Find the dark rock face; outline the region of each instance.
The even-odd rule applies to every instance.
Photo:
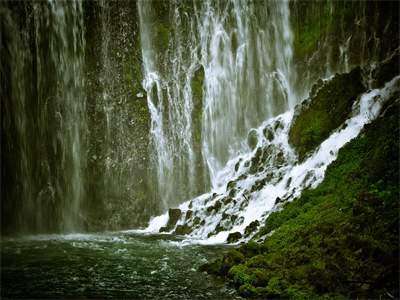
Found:
[[[242,238],[242,234],[239,232],[229,233],[227,240],[227,243],[234,243],[238,241],[238,240]]]
[[[372,75],[376,78],[374,83],[374,87],[379,88],[383,87],[385,83],[389,81],[395,76],[399,74],[400,72],[399,67],[400,69],[399,55],[398,51],[394,55],[387,60],[377,66],[378,67],[374,70]]]
[[[185,235],[190,233],[191,231],[191,227],[186,224],[182,224],[184,225],[177,225],[176,230],[175,228],[174,234],[179,235]]]
[[[365,89],[362,82],[361,70],[359,67],[354,69],[349,74],[338,74],[331,80],[326,83],[317,91],[315,96],[304,101],[296,113],[297,117],[294,120],[289,132],[289,142],[296,150],[299,156],[301,162],[308,153],[316,148],[337,128],[347,119],[351,111],[352,105],[357,98]],[[317,86],[312,89],[317,89]]]
[[[157,208],[157,203],[151,196],[154,186],[149,177],[149,156],[148,151],[150,124],[150,113],[147,105],[146,92],[142,86],[142,63],[137,5],[136,1],[83,1],[86,48],[85,56],[86,70],[86,82],[88,126],[90,129],[88,133],[88,164],[86,172],[88,196],[84,208],[90,212],[88,219],[90,230],[97,230],[129,228],[146,224],[150,217],[149,213]]]
[[[180,209],[169,209],[169,219],[166,226],[161,228],[159,232],[168,232],[172,230],[176,224],[180,217],[182,213]]]

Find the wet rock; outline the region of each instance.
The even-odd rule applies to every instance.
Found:
[[[287,182],[286,187],[287,190],[289,188],[292,181],[292,177],[290,177]]]
[[[377,66],[377,67],[372,73],[373,77],[375,80],[374,85],[373,83],[374,88],[379,88],[383,87],[385,83],[389,81],[395,76],[399,74],[399,68],[400,64],[399,59],[399,55],[397,51],[395,55],[394,55],[390,58]]]
[[[227,243],[234,243],[238,241],[238,240],[242,238],[242,234],[239,232],[229,233],[227,240]]]
[[[160,228],[159,232],[168,232],[172,230],[175,226],[181,215],[181,210],[179,209],[169,209],[169,218],[166,226],[161,228]]]
[[[248,135],[247,140],[248,146],[252,149],[250,150],[254,150],[257,145],[258,141],[258,133],[255,129],[251,129]]]
[[[200,222],[200,226],[204,226],[205,224],[205,220],[204,219]]]
[[[175,230],[174,233],[174,234],[179,235],[185,235],[190,233],[191,231],[191,227],[186,224],[182,224],[184,225],[177,225]]]
[[[229,183],[228,181],[227,188],[228,190],[234,188],[235,188],[236,184],[236,182],[234,181],[230,181]]]
[[[229,196],[232,197],[236,196],[237,192],[237,190],[236,189],[232,189],[229,193]]]
[[[250,235],[252,233],[257,230],[257,229],[260,224],[258,220],[256,220],[252,222],[247,226],[246,226],[244,234],[246,237]]]
[[[244,217],[242,216],[238,218],[237,219],[236,225],[237,223],[237,225],[241,225],[244,221]]]
[[[159,230],[160,233],[165,232],[171,231],[170,230],[169,231],[167,227],[161,227]]]
[[[217,212],[220,210],[221,206],[221,202],[219,200],[217,201],[216,202],[214,206],[214,210]]]
[[[300,161],[304,160],[307,155],[318,146],[337,128],[346,120],[351,112],[353,104],[361,93],[365,91],[362,81],[361,70],[359,67],[346,74],[336,74],[332,80],[325,82],[315,95],[303,102],[297,117],[293,118],[293,121],[289,131],[289,143],[296,149]]]
[[[193,214],[193,211],[192,210],[188,210],[186,213],[185,220],[186,220],[190,219]]]
[[[226,213],[227,212],[223,212],[222,215],[222,220],[228,219],[231,215]]]
[[[267,140],[271,142],[274,138],[274,134],[271,129],[272,128],[267,127],[265,128],[264,128],[263,132],[264,136],[268,139]]]
[[[246,179],[248,175],[247,174],[243,174],[238,177],[238,181],[242,181]]]
[[[281,198],[280,197],[276,197],[275,201],[275,205],[279,204],[279,203],[283,202]]]
[[[239,160],[235,165],[235,172],[237,172],[240,166],[240,164],[242,160],[243,159],[239,159]]]
[[[193,225],[198,225],[200,222],[200,217],[196,216],[193,221]]]
[[[228,197],[229,198],[224,198],[223,200],[224,206],[225,206],[232,202],[233,199]]]
[[[261,190],[265,185],[267,181],[267,179],[265,178],[263,179],[257,180],[253,185],[251,189],[251,192],[253,192]]]
[[[278,120],[277,120],[274,127],[274,131],[277,131],[279,129],[283,129],[284,127],[284,125]]]

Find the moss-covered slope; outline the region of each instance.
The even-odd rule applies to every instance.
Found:
[[[337,128],[347,119],[351,111],[352,106],[357,97],[364,89],[362,82],[361,72],[361,68],[356,68],[347,74],[338,74],[331,80],[325,84],[318,90],[319,84],[314,85],[310,98],[304,101],[298,111],[298,115],[294,120],[289,133],[289,142],[298,152],[301,161],[309,151],[313,150],[318,146]]]
[[[399,111],[397,94],[391,100],[380,117],[364,128],[362,134],[347,144],[339,151],[338,158],[327,169],[324,180],[316,189],[304,191],[299,199],[288,204],[283,211],[272,213],[258,235],[262,236],[268,234],[262,243],[250,242],[230,252],[218,260],[202,266],[200,270],[230,278],[238,288],[240,294],[245,297],[268,298],[357,298],[361,297],[372,298],[389,298],[398,296],[399,270],[399,188],[398,184],[399,172],[398,166],[399,142]]]

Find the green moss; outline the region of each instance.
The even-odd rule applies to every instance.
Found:
[[[163,52],[167,49],[169,42],[170,34],[169,29],[159,22],[157,22],[156,25],[156,34],[155,45],[157,49],[159,52]]]
[[[304,159],[306,154],[310,151],[314,149],[331,134],[333,130],[339,127],[348,117],[351,111],[352,105],[359,95],[364,89],[362,82],[360,68],[356,68],[347,74],[337,74],[333,79],[326,83],[309,99],[303,102],[299,116],[294,121],[289,133],[289,141],[293,147],[297,150],[300,160]]]
[[[241,246],[237,251],[243,255],[239,262],[232,265],[228,274],[239,287],[237,292],[244,297],[265,298],[315,299],[328,298],[380,298],[398,294],[399,268],[399,241],[399,225],[398,176],[399,146],[398,142],[399,130],[399,108],[396,102],[398,96],[394,95],[388,105],[383,110],[386,114],[365,127],[362,135],[352,140],[340,150],[337,159],[327,167],[324,180],[316,189],[304,191],[299,199],[288,204],[283,211],[272,213],[259,233],[261,236],[274,230],[260,245],[253,242]]]

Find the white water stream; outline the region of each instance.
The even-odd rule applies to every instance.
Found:
[[[359,134],[364,125],[372,121],[379,115],[382,105],[396,92],[400,90],[400,75],[386,84],[384,88],[371,90],[362,95],[360,99],[354,103],[352,115],[342,127],[332,133],[304,162],[299,164],[296,156],[288,143],[288,132],[293,114],[292,110],[264,122],[257,130],[258,141],[257,146],[253,151],[240,155],[229,161],[223,169],[216,176],[217,180],[216,184],[211,192],[179,205],[182,215],[176,226],[187,224],[191,229],[188,238],[198,240],[202,243],[224,243],[231,232],[240,232],[245,239],[251,238],[251,234],[246,236],[246,227],[252,222],[257,220],[262,224],[271,212],[281,209],[284,202],[296,200],[304,189],[314,188],[322,182],[326,168],[336,158],[340,148]],[[166,225],[169,217],[167,213],[153,219],[145,231],[149,232],[156,231]]]
[[[168,26],[160,23],[154,24],[155,11],[151,1],[138,1],[145,77],[144,82],[152,121],[151,128],[151,151],[157,180],[158,192],[165,209],[179,204],[204,192],[212,186],[216,187],[220,172],[228,161],[240,154],[248,152],[249,148],[246,142],[247,134],[251,128],[260,126],[264,120],[293,108],[297,101],[289,84],[295,80],[292,70],[292,36],[289,21],[289,6],[288,1],[251,2],[247,3],[240,1],[206,1],[194,3],[191,18],[178,4],[171,2],[168,11]],[[204,80],[196,83],[202,85],[202,103],[197,103],[193,84],[199,71],[203,72]],[[167,45],[159,45],[165,31],[169,32],[169,41]],[[200,106],[200,117],[194,111]]]

